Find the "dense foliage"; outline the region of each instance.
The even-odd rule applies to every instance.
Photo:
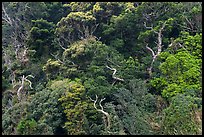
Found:
[[[202,34],[202,2],[197,2],[2,2],[2,135],[9,135],[132,135],[193,135],[202,134]]]

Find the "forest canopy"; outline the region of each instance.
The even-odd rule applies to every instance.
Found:
[[[2,135],[9,135],[202,135],[202,2],[2,2]]]

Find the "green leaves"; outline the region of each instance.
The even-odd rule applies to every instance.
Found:
[[[114,117],[118,116],[121,121],[122,125],[121,125],[123,130],[125,130],[125,133],[129,135],[145,135],[152,134],[153,132],[150,125],[147,121],[148,113],[149,112],[155,111],[156,107],[156,101],[154,97],[150,94],[147,93],[147,90],[145,85],[142,80],[137,79],[135,79],[130,81],[128,85],[128,89],[123,88],[119,88],[116,92],[113,93],[112,98],[114,98],[114,103],[112,104],[118,104],[114,106],[116,112]]]
[[[164,134],[171,135],[189,135],[196,134],[198,133],[199,125],[197,125],[195,120],[194,118],[195,110],[197,107],[197,106],[194,102],[195,98],[188,95],[182,94],[177,94],[176,96],[172,98],[172,102],[170,106],[166,109],[164,110],[165,114],[164,121],[162,128],[163,128]]]
[[[89,13],[79,12],[72,12],[69,14],[68,15],[66,19],[65,17],[65,21],[68,21],[72,19],[74,21],[79,22],[83,22],[87,23],[88,22],[95,21],[96,20],[93,16],[88,14]]]
[[[87,38],[92,35],[96,28],[96,18],[91,15],[90,13],[86,12],[71,12],[66,16],[68,17],[63,17],[57,24],[56,33],[59,38],[64,41],[72,44],[74,41],[82,39]],[[67,45],[64,46],[67,47]],[[66,39],[65,37],[66,35]]]
[[[43,66],[42,70],[43,68],[43,72],[44,70],[46,74],[49,79],[51,79],[55,78],[57,74],[58,74],[61,69],[62,64],[58,61],[52,61],[52,59],[49,59],[45,65],[46,66]]]
[[[177,53],[173,55],[173,54],[164,53],[160,55],[160,58],[166,58],[164,63],[163,61],[159,67],[160,71],[161,69],[162,74],[161,78],[156,78],[151,81],[152,85],[158,89],[160,89],[162,86],[163,88],[162,95],[168,98],[177,94],[177,93],[181,93],[185,92],[185,90],[193,88],[194,89],[201,89],[199,85],[200,81],[199,80],[201,75],[200,72],[201,60],[199,59],[197,59],[186,51],[181,51]],[[160,82],[157,81],[159,80]]]
[[[176,46],[176,42],[180,44],[175,54],[171,54],[171,53],[167,51],[160,54],[159,59],[164,62],[162,62],[159,67],[161,71],[162,75],[158,78],[154,78],[151,82],[152,86],[156,88],[158,91],[162,91],[162,93],[163,97],[172,98],[170,97],[174,96],[179,93],[184,93],[188,90],[192,89],[197,90],[201,90],[201,80],[200,82],[201,76],[201,65],[202,61],[200,57],[201,55],[200,49],[202,48],[201,45],[201,35],[196,34],[195,36],[191,36],[188,32],[182,32],[180,37],[175,40],[174,46]],[[194,52],[197,51],[199,52]]]
[[[19,134],[24,135],[28,134],[29,135],[35,134],[37,125],[37,122],[33,119],[29,120],[21,120],[17,127],[17,132],[18,130]]]
[[[40,56],[45,56],[49,55],[49,51],[54,51],[52,50],[56,47],[53,46],[54,34],[54,24],[51,22],[47,22],[49,21],[42,19],[38,19],[40,20],[32,20],[33,24],[33,26],[30,30],[30,36],[29,34],[27,42],[30,48],[36,51],[35,57]],[[43,51],[45,52],[42,52]]]
[[[84,99],[83,95],[85,91],[85,89],[81,82],[80,83],[80,79],[76,79],[75,81],[70,81],[67,85],[68,90],[66,90],[65,95],[62,95],[61,98],[58,99],[58,101],[62,102],[62,105],[67,118],[67,123],[66,121],[65,125],[66,130],[67,128],[68,134],[74,135],[72,134],[82,134],[84,133],[83,128],[84,120],[85,116],[85,112],[87,108],[88,104],[84,101],[82,100]]]
[[[2,134],[18,134],[22,135],[37,134],[52,134],[57,135],[61,134],[76,135],[124,135],[165,134],[200,134],[202,127],[201,109],[202,105],[202,78],[201,74],[202,52],[202,18],[201,9],[202,2],[190,2],[186,3],[178,2],[67,2],[2,2],[2,43],[3,47],[2,74]],[[33,89],[29,91],[29,81],[24,83],[24,88],[20,89],[21,81],[20,76],[30,74],[36,77],[31,82]],[[107,127],[106,113],[98,112],[101,107],[110,117],[110,128]],[[104,102],[97,101],[97,110],[92,102],[96,94]],[[16,95],[16,91],[21,91],[24,98],[19,102]],[[150,71],[154,72],[149,78]]]

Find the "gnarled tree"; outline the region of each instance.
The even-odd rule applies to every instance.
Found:
[[[94,104],[94,108],[99,112],[103,113],[105,115],[106,119],[107,120],[104,119],[105,126],[107,130],[110,130],[111,122],[110,121],[110,117],[109,113],[104,111],[103,108],[103,107],[101,104],[103,100],[104,102],[105,98],[104,98],[99,101],[99,105],[101,109],[98,109],[96,106],[96,102],[98,101],[98,97],[99,96],[95,95],[96,99],[94,100],[89,97],[92,102],[93,100]]]
[[[25,75],[23,75],[22,78],[21,83],[19,83],[15,86],[20,85],[19,89],[17,91],[18,100],[21,101],[21,93],[23,92],[25,85],[25,81],[29,82],[30,85],[29,85],[31,89],[33,89],[31,85],[32,85],[32,82],[26,78],[30,77],[34,78],[34,76],[30,75],[29,75],[25,77]]]
[[[60,42],[61,46],[67,48],[67,46],[77,40],[84,39],[85,39],[93,35],[93,33],[96,29],[98,25],[97,23],[96,25],[96,18],[91,15],[91,14],[87,12],[88,13],[80,12],[72,12],[68,14],[67,17],[63,17],[57,24],[56,33]]]

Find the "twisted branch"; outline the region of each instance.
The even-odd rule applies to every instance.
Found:
[[[158,32],[153,29],[153,26],[149,27],[146,26],[146,22],[144,22],[144,24],[145,28],[150,29],[155,33],[157,34],[157,41],[159,42],[155,42],[157,45],[157,52],[154,52],[150,47],[149,48],[147,43],[146,47],[152,54],[152,61],[150,67],[147,69],[150,76],[151,76],[152,72],[153,64],[155,61],[158,55],[161,53],[162,49],[162,35],[163,29],[164,29],[166,25],[166,20],[162,25],[162,26],[159,30]]]
[[[93,100],[94,104],[94,108],[98,111],[102,113],[106,116],[107,120],[106,127],[109,131],[111,123],[110,122],[110,115],[108,113],[103,110],[103,106],[101,104],[103,100],[104,102],[105,98],[104,98],[99,101],[99,105],[101,109],[97,109],[96,105],[97,99],[98,101],[98,97],[99,96],[95,95],[96,99],[94,100],[89,97],[92,102]]]
[[[31,89],[33,89],[31,85],[33,84],[32,83],[32,82],[26,78],[31,77],[34,78],[34,76],[30,75],[29,75],[25,77],[23,74],[22,78],[21,82],[22,80],[21,85],[17,91],[18,100],[20,101],[21,99],[20,92],[23,90],[24,86],[24,81],[30,82],[29,83],[30,85],[29,85]],[[16,86],[16,85],[15,84],[15,86]]]
[[[107,68],[114,71],[112,75],[112,78],[116,80],[124,82],[124,79],[119,78],[115,76],[115,75],[117,71],[115,68],[110,68],[110,67],[106,65]]]

